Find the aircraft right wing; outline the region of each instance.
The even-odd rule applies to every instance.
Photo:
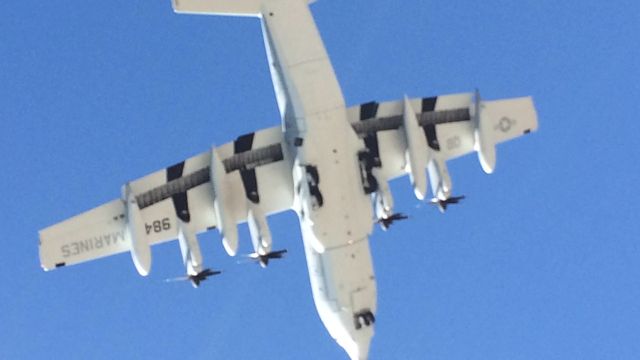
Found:
[[[481,100],[477,92],[412,99],[408,99],[378,103],[372,102],[351,107],[347,110],[349,120],[363,142],[366,150],[360,154],[364,184],[375,183],[374,173],[381,182],[409,174],[419,197],[424,196],[427,182],[424,172],[425,168],[429,169],[429,175],[443,175],[434,177],[448,179],[445,162],[477,150],[483,169],[488,173],[492,172],[495,166],[495,145],[537,130],[538,125],[536,112],[531,97],[526,97],[492,101]]]
[[[234,141],[195,156],[177,164],[130,182],[123,187],[123,197],[40,231],[40,257],[42,267],[46,270],[82,262],[131,250],[133,254],[136,241],[143,252],[152,245],[176,239],[181,227],[197,233],[226,225],[227,239],[225,246],[228,252],[235,253],[238,241],[230,235],[235,229],[236,224],[246,221],[250,209],[253,215],[266,215],[290,209],[293,203],[291,161],[283,149],[284,143],[281,128],[278,126],[241,136]]]

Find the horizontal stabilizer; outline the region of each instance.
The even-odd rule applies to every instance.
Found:
[[[263,0],[172,0],[173,8],[175,12],[180,13],[198,14],[219,15],[242,16],[260,16]],[[310,0],[309,3],[316,1],[314,0]],[[300,0],[292,0],[295,1],[302,1]]]

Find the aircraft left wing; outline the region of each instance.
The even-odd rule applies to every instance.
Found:
[[[258,214],[263,216],[290,209],[293,203],[291,161],[286,156],[281,128],[277,126],[239,137],[234,141],[200,154],[131,182],[123,186],[122,197],[60,223],[40,231],[40,242],[39,249],[42,268],[49,270],[127,251],[131,251],[139,271],[150,266],[150,258],[145,263],[145,256],[150,256],[149,250],[150,246],[178,238],[180,231],[199,233],[215,228],[224,229],[225,248],[232,255],[237,249],[237,235],[236,224],[246,222],[250,209],[254,218]]]

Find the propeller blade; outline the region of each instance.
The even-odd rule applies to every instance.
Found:
[[[281,259],[288,250],[284,249],[283,250],[273,251],[263,255],[254,252],[245,256],[249,261],[254,262],[258,262],[263,268],[266,267],[271,259]],[[247,262],[242,262],[238,261],[238,263],[245,263]]]
[[[204,276],[211,276],[218,275],[222,273],[222,271],[218,270],[213,270],[208,268],[204,270]]]
[[[462,196],[458,196],[450,197],[444,200],[442,200],[438,198],[433,198],[430,200],[430,204],[437,206],[439,207],[440,212],[444,213],[447,209],[448,205],[457,204],[462,200],[466,198],[463,194]]]
[[[382,229],[386,231],[395,221],[398,221],[408,219],[408,216],[402,213],[396,213],[386,218],[381,218],[377,220],[377,222],[382,228]]]
[[[191,281],[196,288],[199,284],[199,283],[207,279],[208,277],[220,274],[222,273],[222,271],[214,270],[207,268],[197,274],[193,275],[189,275],[178,277],[166,279],[165,278],[165,282],[189,281]]]
[[[273,251],[265,255],[268,258],[275,259],[279,259],[283,257],[287,252],[287,250],[286,249],[282,249],[284,250]]]

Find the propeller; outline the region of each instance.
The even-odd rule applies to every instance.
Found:
[[[166,282],[185,281],[190,281],[195,288],[199,287],[200,283],[208,278],[208,277],[220,274],[223,272],[221,271],[216,271],[208,268],[194,275],[190,275],[179,277],[167,279]]]
[[[408,219],[408,216],[402,213],[396,213],[389,216],[390,217],[382,218],[378,219],[377,223],[382,227],[382,229],[386,231],[395,221],[398,221]]]
[[[455,197],[450,197],[444,200],[442,200],[438,198],[434,198],[430,200],[430,204],[438,206],[439,209],[441,213],[444,213],[447,209],[448,205],[454,204],[458,204],[461,200],[465,199],[465,196],[453,196]]]
[[[253,253],[246,256],[250,259],[258,262],[262,268],[266,268],[267,267],[270,260],[275,259],[281,259],[287,251],[286,249],[282,249],[284,250],[273,251],[263,255],[253,252],[255,253]]]

